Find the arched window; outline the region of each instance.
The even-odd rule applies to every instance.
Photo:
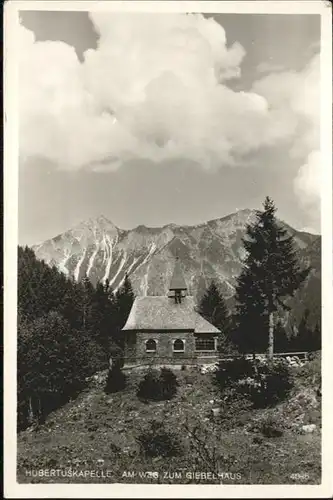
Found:
[[[179,339],[176,339],[173,344],[173,351],[176,352],[184,352],[185,345],[183,340]]]
[[[156,352],[156,341],[154,339],[150,339],[146,341],[146,352]]]

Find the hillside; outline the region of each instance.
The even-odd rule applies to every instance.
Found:
[[[195,226],[182,226],[171,224],[158,228],[151,228],[141,225],[132,230],[121,230],[103,216],[84,222],[62,234],[33,247],[37,258],[55,266],[67,275],[79,280],[87,274],[92,283],[103,280],[109,279],[113,288],[117,289],[124,279],[125,273],[129,274],[135,293],[139,295],[163,295],[167,293],[176,254],[180,259],[185,278],[191,294],[200,296],[212,278],[218,282],[226,297],[232,296],[234,292],[235,280],[241,269],[243,255],[242,238],[245,233],[246,225],[254,219],[254,211],[243,210],[223,218],[209,221]],[[297,247],[305,258],[310,248],[309,260],[318,259],[318,253],[311,247],[319,238],[307,233],[299,232],[282,223],[295,238]]]
[[[18,481],[40,483],[44,482],[165,483],[220,483],[221,478],[194,477],[186,475],[194,471],[209,472],[216,469],[233,475],[222,477],[222,483],[230,484],[318,484],[320,480],[320,455],[321,443],[320,420],[320,399],[317,389],[320,384],[320,358],[303,366],[294,368],[294,386],[289,398],[272,408],[260,409],[251,409],[237,400],[226,402],[212,385],[211,375],[189,370],[177,372],[179,384],[177,396],[168,401],[146,403],[139,400],[136,394],[137,383],[143,376],[138,372],[127,373],[126,387],[121,393],[105,394],[105,373],[96,374],[89,387],[76,399],[49,415],[45,424],[36,429],[28,429],[18,435]],[[140,451],[137,439],[146,428],[152,428],[151,420],[163,423],[165,428],[181,446],[182,452],[175,456],[147,456]],[[37,469],[90,470],[108,472],[108,476],[100,478],[69,477],[49,478],[28,477],[24,471]],[[148,471],[155,471],[160,477],[149,478],[143,476]],[[312,427],[314,432],[303,432],[303,425]],[[220,414],[215,419],[212,409],[220,408]]]

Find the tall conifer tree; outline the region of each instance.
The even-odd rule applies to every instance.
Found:
[[[108,279],[105,283],[99,282],[94,290],[92,298],[92,321],[94,333],[97,341],[107,350],[109,350],[110,341],[112,340],[117,323],[115,298]]]
[[[226,305],[224,299],[213,280],[202,297],[198,308],[198,312],[208,321],[215,326],[220,329],[224,327],[226,322],[227,314],[227,310]]]
[[[284,301],[287,297],[293,295],[302,284],[309,273],[309,269],[301,270],[295,248],[293,238],[278,222],[275,215],[276,209],[272,200],[267,196],[263,205],[263,211],[257,211],[255,223],[248,225],[243,244],[247,253],[242,271],[238,279],[236,290],[239,341],[245,350],[249,350],[254,353],[263,343],[266,337],[268,341],[268,358],[272,359],[274,351],[274,328],[276,321],[276,313],[280,308],[288,309]]]
[[[86,379],[96,371],[107,367],[108,353],[93,338],[94,329],[92,311],[92,301],[94,289],[87,277],[82,284],[68,278],[54,267],[50,268],[44,261],[37,260],[32,249],[18,247],[18,318],[17,380],[18,424],[21,429],[29,424],[29,415],[41,417],[62,404],[78,390],[86,385]],[[110,316],[105,315],[105,322]]]
[[[88,331],[92,325],[91,326],[92,312],[92,301],[94,289],[88,277],[89,276],[85,276],[82,281],[81,285],[82,303],[82,329]]]
[[[225,301],[221,293],[213,280],[201,299],[198,308],[198,313],[204,317],[210,323],[220,330],[221,334],[218,340],[218,351],[226,350],[228,342],[229,326],[230,321]],[[227,348],[230,348],[229,344]]]
[[[119,330],[122,329],[125,324],[131,309],[135,296],[133,290],[132,285],[127,273],[126,274],[124,280],[122,284],[118,290],[117,290],[115,299],[116,303],[117,311],[117,325]]]

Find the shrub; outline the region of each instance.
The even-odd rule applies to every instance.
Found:
[[[283,428],[280,421],[277,417],[273,417],[272,415],[269,415],[261,421],[259,426],[259,430],[264,436],[269,438],[274,437],[278,437],[282,436],[283,432]]]
[[[254,361],[248,360],[244,357],[237,357],[229,360],[224,360],[219,362],[218,369],[214,373],[214,378],[216,383],[221,390],[223,390],[227,387],[232,385],[242,379],[253,376],[255,372]]]
[[[186,385],[193,385],[194,381],[194,377],[195,378],[193,374],[191,373],[186,373],[184,377],[183,378]]]
[[[292,387],[292,379],[290,369],[284,360],[277,360],[271,363],[261,365],[255,378],[257,382],[251,389],[250,393],[252,401],[255,407],[262,407],[271,406],[286,398]]]
[[[108,394],[120,391],[124,389],[126,385],[126,377],[124,373],[118,368],[111,368],[113,369],[109,369],[105,387],[104,391]]]
[[[224,436],[225,428],[216,422],[203,422],[201,417],[191,416],[191,422],[186,421],[182,424],[181,429],[182,434],[186,436],[187,448],[187,455],[191,460],[191,464],[194,470],[207,470],[218,475],[221,470],[229,470],[235,466],[236,458],[229,446],[228,440],[224,443]]]
[[[137,392],[137,396],[141,399],[146,400],[154,400],[156,401],[170,399],[176,394],[177,390],[178,382],[176,377],[170,369],[164,368],[160,369],[160,373],[156,370],[149,368],[143,379],[140,381]]]
[[[113,368],[121,370],[123,368],[124,364],[124,355],[123,351],[117,344],[111,343],[109,350],[110,358],[109,360],[110,368],[114,369]]]
[[[158,373],[155,369],[149,368],[143,378],[139,383],[137,394],[138,398],[145,400],[160,400],[160,389]]]
[[[298,372],[298,378],[303,384],[321,387],[321,353],[311,353],[309,356],[309,360],[302,366]]]
[[[261,362],[257,360],[248,360],[243,357],[225,361],[219,363],[218,371],[214,374],[215,382],[224,394],[230,392],[241,395],[249,399],[256,408],[270,406],[285,398],[292,387],[292,380],[290,368],[284,360],[275,360],[271,363]]]
[[[166,399],[170,399],[175,396],[176,392],[177,392],[178,382],[176,375],[170,369],[163,367],[160,372],[159,381],[160,385],[161,399],[165,400]]]
[[[246,424],[249,417],[249,411],[251,410],[252,404],[249,398],[245,395],[239,392],[236,387],[225,390],[224,396],[224,401],[221,407],[221,411],[219,420],[221,423],[224,430],[232,429],[236,427],[244,426]]]
[[[33,321],[22,319],[18,325],[18,346],[17,359],[18,371],[17,375],[18,385],[18,426],[20,430],[33,423],[44,423],[46,416],[52,411],[76,396],[86,385],[86,379],[103,364],[103,354],[99,346],[83,332],[71,329],[69,322],[57,312],[52,311],[47,314],[39,317]]]
[[[179,438],[178,436],[172,434],[165,429],[163,422],[152,420],[144,430],[139,435],[136,439],[139,444],[141,450],[146,456],[153,457],[161,456],[166,457],[170,457],[181,454],[181,448]]]

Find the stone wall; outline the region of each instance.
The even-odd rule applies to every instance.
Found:
[[[179,360],[188,356],[192,356],[195,350],[195,340],[192,332],[159,332],[155,333],[149,332],[147,333],[137,332],[137,358],[156,357],[177,357]],[[185,345],[184,353],[173,353],[173,342],[177,339],[181,339]],[[157,343],[156,353],[146,353],[146,341],[153,338]]]
[[[195,338],[215,338],[209,334],[196,335],[192,332],[184,332],[178,331],[168,332],[156,332],[125,332],[125,357],[126,363],[143,360],[149,360],[158,363],[162,363],[164,359],[172,363],[180,363],[189,361],[189,360],[214,358],[217,353],[213,351],[211,352],[199,352],[195,350]],[[185,343],[184,352],[173,352],[173,342],[177,339],[181,340]],[[150,339],[156,340],[156,352],[146,352],[146,341]]]

